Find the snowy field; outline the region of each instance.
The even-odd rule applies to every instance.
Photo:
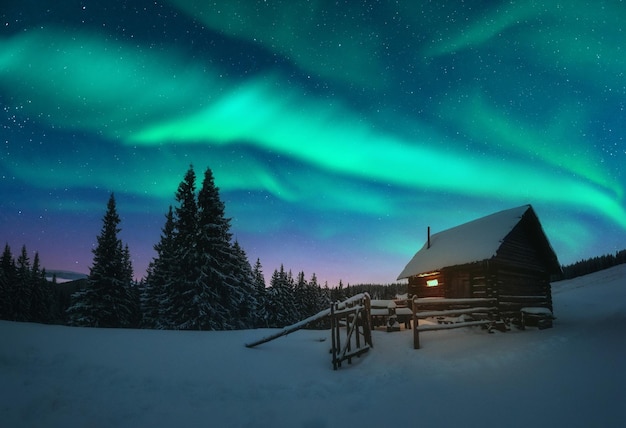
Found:
[[[478,328],[422,333],[422,350],[412,350],[412,332],[373,332],[374,349],[351,365],[332,371],[329,331],[300,331],[249,350],[243,344],[269,334],[268,330],[225,332],[191,332],[91,329],[8,322],[0,322],[0,426],[5,427],[397,427],[626,427],[626,264],[591,275],[552,284],[556,320],[553,329],[486,333]]]

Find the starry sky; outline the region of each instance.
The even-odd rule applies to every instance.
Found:
[[[121,220],[120,238],[129,245],[137,278],[144,276],[176,189],[191,163],[199,178],[208,166],[213,170],[234,234],[253,264],[259,257],[267,276],[282,264],[295,272],[315,273],[322,284],[391,283],[426,239],[427,225],[437,232],[503,209],[532,204],[562,265],[626,248],[626,35],[626,1],[607,1],[340,1],[240,0],[74,1],[4,0],[0,9],[0,142],[0,239],[18,253],[24,243],[31,254],[39,252],[43,267],[88,273],[109,195],[114,191]]]

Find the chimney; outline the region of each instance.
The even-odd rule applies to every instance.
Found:
[[[429,249],[431,245],[430,234],[430,226],[428,226],[427,231],[427,248]]]

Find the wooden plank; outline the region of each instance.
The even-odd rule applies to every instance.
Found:
[[[341,358],[342,360],[346,358],[345,356],[348,351],[350,351],[351,345],[351,338],[354,332],[354,331],[358,324],[358,316],[359,312],[357,311],[356,315],[355,315],[347,333],[346,342],[345,346],[342,352],[342,356]],[[357,347],[358,349],[358,345],[357,343]],[[346,321],[348,322],[347,318]]]
[[[548,298],[547,297],[544,293],[544,295],[500,295],[501,300],[502,299],[521,299],[519,300],[528,299],[535,299],[539,300]]]
[[[417,327],[417,331],[422,332],[430,331],[443,330],[453,329],[466,327],[483,325],[487,325],[492,323],[492,321],[476,321],[457,323],[450,324],[422,325]]]
[[[416,311],[416,317],[420,319],[442,316],[451,316],[483,312],[492,312],[497,311],[497,307],[474,307],[476,308],[458,309],[435,311]]]
[[[371,346],[365,345],[364,346],[346,354],[343,358],[344,359],[352,358],[354,357],[358,357],[365,353],[369,351],[370,347]]]
[[[417,298],[412,300],[419,305],[424,304],[430,305],[431,304],[439,305],[460,304],[469,304],[490,303],[498,301],[494,298]]]

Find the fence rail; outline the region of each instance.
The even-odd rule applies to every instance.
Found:
[[[428,298],[414,298],[412,301],[414,344],[414,349],[420,349],[420,332],[443,330],[475,326],[487,326],[490,330],[494,323],[492,314],[497,313],[497,306],[486,306],[488,305],[497,305],[497,300],[489,298],[466,298],[462,299]],[[474,319],[470,321],[465,321],[442,324],[428,325],[419,325],[419,319],[433,318],[455,316],[461,315],[472,315]]]

